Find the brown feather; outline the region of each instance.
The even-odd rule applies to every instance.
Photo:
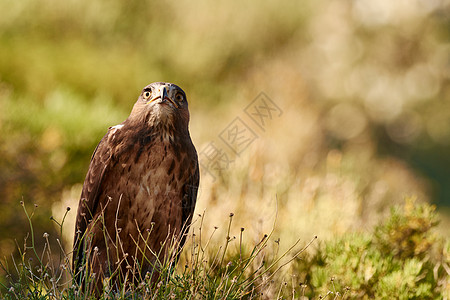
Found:
[[[136,268],[136,263],[139,262],[139,274],[133,276],[145,276],[146,272],[154,272],[154,277],[158,274],[154,266],[155,260],[162,260],[168,246],[162,247],[168,238],[179,239],[179,247],[183,246],[186,232],[181,231],[190,224],[195,205],[199,180],[198,157],[188,131],[189,114],[186,100],[174,106],[162,101],[149,104],[144,97],[146,89],[151,88],[153,96],[155,89],[168,86],[172,97],[182,92],[185,100],[185,95],[180,88],[171,84],[155,83],[146,87],[135,105],[128,119],[118,126],[111,127],[95,149],[83,187],[77,214],[74,245],[74,269],[81,284],[84,277],[92,273],[96,273],[97,287],[101,291],[102,279],[112,276],[114,283],[124,279],[127,272]],[[86,262],[90,267],[83,273],[78,271]]]

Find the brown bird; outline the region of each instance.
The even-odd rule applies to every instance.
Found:
[[[180,251],[183,246],[195,206],[199,181],[198,157],[188,130],[189,116],[188,105],[185,92],[175,84],[170,83],[156,82],[145,87],[134,106],[129,117],[121,124],[111,127],[94,150],[84,183],[79,204],[76,221],[73,262],[75,277],[79,283],[86,287],[87,282],[100,294],[105,284],[109,284],[110,288],[116,288],[126,281],[142,281],[147,274],[154,281],[159,276],[158,268],[168,256],[168,252],[174,249]]]

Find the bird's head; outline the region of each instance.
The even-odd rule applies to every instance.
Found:
[[[144,122],[149,123],[146,125],[155,126],[162,125],[187,130],[189,121],[189,115],[187,99],[184,91],[178,86],[172,83],[156,82],[148,85],[143,89],[137,101],[134,106],[129,118],[136,122]]]

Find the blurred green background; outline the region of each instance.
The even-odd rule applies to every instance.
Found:
[[[369,227],[387,211],[389,206],[411,196],[437,204],[444,217],[450,202],[450,4],[447,0],[376,1],[364,0],[255,1],[251,2],[231,1],[105,1],[0,0],[0,257],[9,256],[29,230],[20,202],[31,210],[38,205],[33,221],[38,237],[44,232],[57,235],[51,215],[59,221],[67,206],[71,207],[69,219],[74,217],[81,188],[93,149],[109,127],[122,122],[129,113],[142,88],[153,81],[169,81],[179,85],[187,92],[191,114],[191,134],[199,154],[212,142],[235,161],[219,172],[203,169],[198,213],[206,209],[213,222],[233,211],[237,217],[236,226],[250,228],[257,232],[271,227],[277,210],[279,235],[288,240],[319,233],[319,238]],[[220,133],[238,116],[255,132],[257,139],[238,155],[233,155],[220,138]],[[243,110],[263,91],[283,112],[280,117],[269,119],[265,131],[257,127]],[[73,230],[70,219],[65,229],[68,241]]]

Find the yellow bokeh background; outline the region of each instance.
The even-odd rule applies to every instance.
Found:
[[[62,2],[29,0],[19,1],[0,0],[0,206],[0,254],[4,256],[15,250],[14,240],[28,232],[19,202],[23,200],[30,208],[35,202],[39,206],[35,216],[36,231],[57,233],[49,215],[61,219],[67,207],[71,207],[64,229],[66,243],[70,244],[77,204],[91,153],[107,129],[125,119],[143,87],[153,81],[169,81],[180,85],[188,95],[191,116],[190,129],[192,138],[200,155],[212,142],[233,161],[220,171],[203,168],[196,213],[206,212],[206,228],[225,229],[229,212],[235,215],[233,232],[237,235],[242,226],[249,238],[257,240],[275,227],[275,234],[286,247],[298,238],[308,241],[316,234],[323,240],[346,232],[368,229],[389,211],[390,206],[400,203],[408,196],[437,204],[443,215],[443,231],[447,223],[446,208],[450,206],[450,100],[449,20],[450,4],[448,0],[258,1],[247,2],[231,1],[186,1],[140,2],[70,0]],[[258,137],[236,155],[219,136],[238,117]],[[265,128],[259,127],[245,111],[262,92],[279,108],[281,113],[265,118]]]

